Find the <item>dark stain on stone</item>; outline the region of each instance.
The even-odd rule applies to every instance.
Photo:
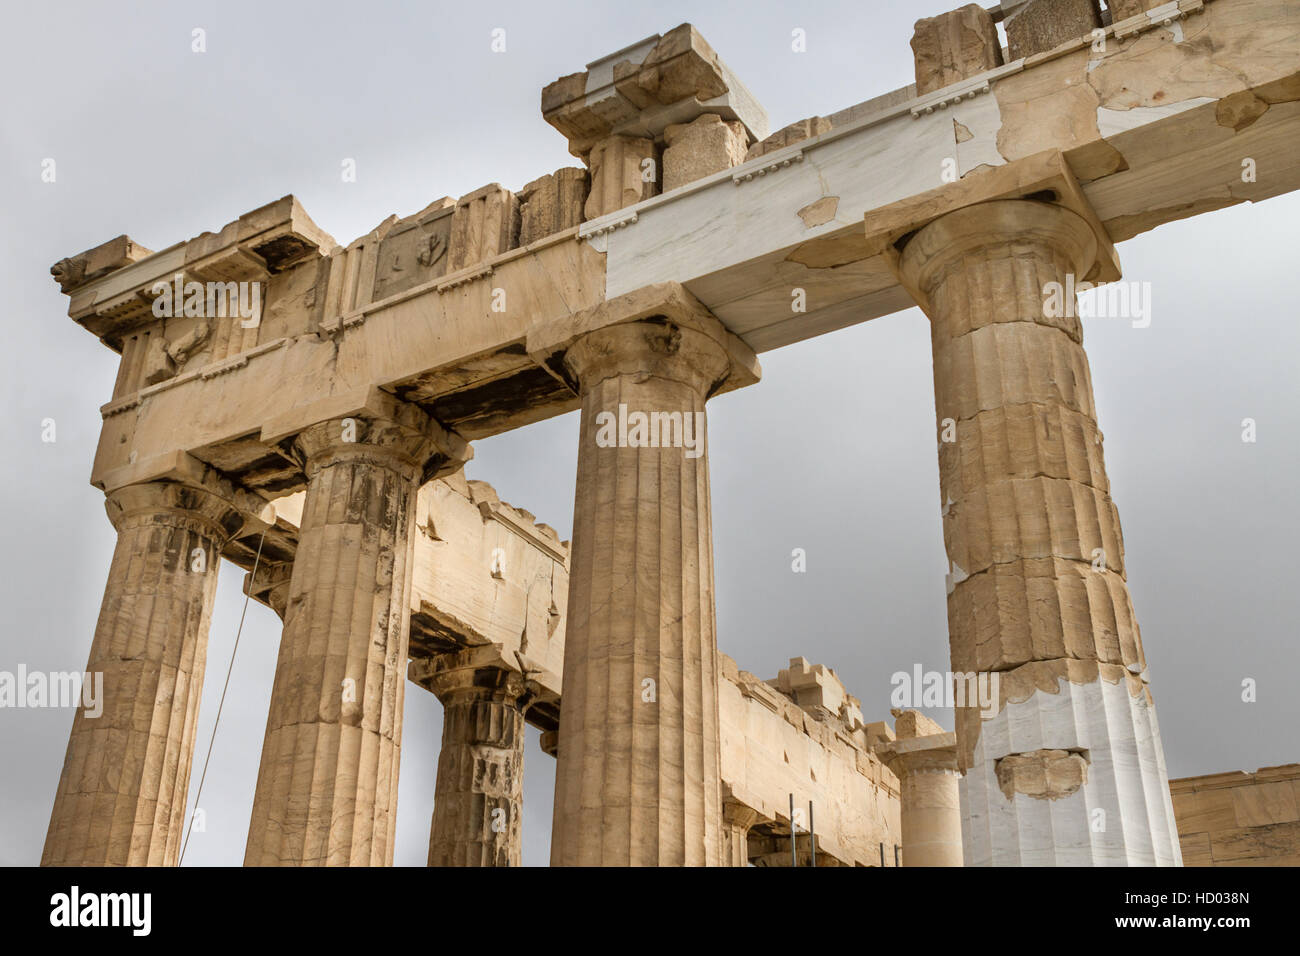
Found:
[[[273,273],[277,273],[315,251],[315,247],[297,236],[283,235],[254,248],[254,251],[266,261],[269,269]]]
[[[569,399],[573,396],[545,369],[536,366],[520,370],[503,378],[494,379],[436,399],[428,408],[432,416],[449,428],[458,429],[463,424],[514,414],[556,401]]]

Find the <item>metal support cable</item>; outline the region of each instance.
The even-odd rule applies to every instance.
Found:
[[[249,577],[249,585],[242,610],[222,692],[209,743],[188,827],[177,866],[182,864],[194,822],[194,818],[199,809],[199,804],[217,731],[220,721],[246,614],[250,600],[256,572],[258,568],[267,529],[264,529],[260,538],[253,567]]]

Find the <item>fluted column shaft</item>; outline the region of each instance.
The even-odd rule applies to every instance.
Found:
[[[440,673],[433,686],[444,706],[443,737],[439,756],[428,862],[430,866],[521,866],[522,778],[525,734],[523,714],[518,705],[524,682],[516,676],[500,670],[466,671]]]
[[[245,857],[245,865],[392,865],[409,619],[411,547],[417,489],[432,445],[422,432],[423,417],[412,410],[409,421],[342,419],[311,426],[296,439],[308,480]]]
[[[960,803],[955,734],[950,732],[916,737],[904,737],[877,747],[876,754],[899,779],[902,840],[902,865],[910,867],[963,866],[962,820]]]
[[[722,851],[717,678],[710,497],[705,440],[705,399],[727,373],[725,351],[702,333],[665,322],[644,321],[612,326],[589,333],[566,351],[565,366],[580,384],[582,406],[552,846],[552,865],[719,865]],[[699,439],[696,453],[683,446],[646,447],[635,414],[671,413]]]
[[[243,522],[236,510],[219,495],[168,481],[127,486],[109,494],[106,507],[119,534],[86,669],[90,680],[102,673],[102,713],[94,717],[82,706],[75,716],[42,858],[42,865],[176,865],[184,836],[186,802],[205,665],[208,630],[222,547]]]
[[[948,610],[953,671],[994,673],[1000,689],[983,721],[974,706],[957,710],[957,739],[963,790],[967,864],[1178,863],[1179,854],[1163,757],[1137,626],[1127,588],[1119,517],[1109,495],[1081,326],[1073,311],[1053,307],[1054,285],[1087,273],[1096,253],[1096,239],[1083,218],[1059,206],[1028,200],[986,202],[945,215],[919,230],[903,249],[899,270],[924,299],[932,324],[936,406],[941,438],[939,456],[945,542],[950,564]]]
[[[902,865],[910,867],[963,866],[959,788],[959,775],[955,769],[941,768],[919,768],[903,774],[900,780],[900,793],[902,836]]]

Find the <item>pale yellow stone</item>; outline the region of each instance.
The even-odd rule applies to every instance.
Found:
[[[591,171],[591,188],[584,210],[585,219],[594,219],[655,195],[658,183],[657,152],[653,140],[627,136],[613,136],[596,143],[587,158]]]
[[[1005,11],[1004,27],[1008,40],[1009,57],[1013,60],[1050,50],[1066,42],[1089,36],[1092,30],[1101,26],[1101,20],[1098,0],[1014,0],[1002,4]]]
[[[963,866],[963,853],[956,734],[942,730],[938,724],[916,711],[893,710],[899,739],[878,745],[876,753],[900,780],[902,866]]]
[[[122,355],[91,478],[119,501],[201,460],[258,501],[308,489],[299,519],[266,523],[272,555],[246,585],[286,621],[249,847],[250,862],[389,862],[407,651],[413,676],[471,645],[490,649],[474,669],[488,684],[522,678],[532,720],[561,760],[557,853],[570,860],[789,863],[787,794],[805,786],[818,803],[819,863],[870,864],[899,841],[899,782],[870,750],[933,736],[919,720],[869,723],[830,669],[799,659],[768,683],[714,654],[706,461],[612,452],[582,460],[573,569],[587,617],[574,628],[576,725],[557,731],[561,685],[568,554],[525,513],[460,477],[414,489],[456,456],[425,449],[425,431],[323,458],[309,436],[345,418],[385,422],[396,392],[441,424],[467,438],[487,436],[582,407],[585,442],[595,414],[629,396],[662,411],[702,410],[706,397],[757,380],[753,349],[787,343],[767,325],[796,271],[823,314],[799,317],[799,338],[920,302],[933,319],[937,411],[958,427],[940,451],[953,663],[1001,671],[998,706],[1071,683],[1104,681],[1150,699],[1078,321],[1041,313],[1041,284],[1066,272],[1117,278],[1116,241],[1177,218],[1294,188],[1286,137],[1297,96],[1295,38],[1279,0],[1215,0],[1177,26],[1109,38],[1106,52],[1042,48],[1088,24],[1088,0],[1030,0],[1007,24],[1014,52],[1036,51],[960,108],[951,145],[1008,160],[940,187],[904,176],[924,134],[893,132],[911,100],[1000,64],[992,18],[974,4],[917,24],[917,84],[768,135],[761,111],[690,24],[630,47],[546,88],[542,111],[592,170],[560,170],[513,193],[495,185],[384,223],[341,248],[289,196],[153,256],[124,236],[54,266],[72,317]],[[53,862],[172,862],[181,825],[210,585],[124,555],[158,555],[157,541],[123,523],[91,662],[118,654],[131,615],[148,631],[143,684],[113,676],[102,730],[77,717],[45,853]],[[905,191],[888,202],[807,188],[822,145],[761,181],[681,191],[658,202],[641,226],[681,223],[657,248],[639,248],[635,222],[619,241],[557,234],[735,165],[746,141],[750,160],[831,131],[836,150],[887,157]],[[1289,860],[1297,780],[1260,774],[1250,793],[1174,792],[1179,817],[1198,825],[1197,860]],[[758,241],[693,287],[747,338],[728,332],[680,283],[652,274],[664,255],[743,246],[703,201],[710,189],[801,230],[829,226],[808,242]],[[184,279],[264,282],[265,306],[260,324],[152,315],[150,288],[180,271]],[[485,787],[452,783],[433,842],[462,864],[513,860],[518,834],[484,833]],[[209,551],[251,568],[259,521],[246,502],[230,505],[244,529],[190,525],[192,507],[162,509],[153,533],[200,535]],[[1082,754],[1011,756],[1005,774],[1013,793],[1068,791]],[[1213,151],[1237,135],[1270,174],[1257,186],[1226,182]],[[393,492],[394,511],[336,512],[350,492],[335,470]],[[447,750],[449,781],[470,766],[468,724],[453,716]],[[656,710],[635,709],[641,685],[623,681],[635,667],[658,673]],[[628,365],[626,342],[649,327],[680,329]],[[123,609],[165,598],[187,608],[168,620]],[[671,588],[695,595],[698,615],[676,614]],[[963,708],[955,735],[968,746],[980,724]],[[492,732],[492,766],[508,764],[506,734]],[[344,701],[339,683],[358,666],[362,694]],[[512,540],[499,573],[488,559],[501,534]],[[1150,2],[1116,0],[1112,20],[1138,13]],[[651,753],[643,735],[648,716],[667,751]],[[669,643],[651,647],[644,634],[664,622]],[[515,772],[493,799],[513,800]]]
[[[749,147],[744,159],[751,160],[809,138],[829,131],[832,127],[831,121],[825,117],[817,116],[792,123]]]
[[[581,223],[588,190],[588,173],[583,169],[567,167],[528,183],[519,193],[521,216],[519,245],[528,245],[550,235],[575,227]]]
[[[1165,0],[1106,0],[1105,5],[1111,13],[1111,22],[1115,23],[1141,14],[1153,7],[1162,5]]]
[[[1282,766],[1262,768],[1252,773],[1230,772],[1173,780],[1170,784],[1185,866],[1294,866],[1300,864],[1300,763]]]
[[[996,29],[990,14],[977,4],[967,4],[959,9],[917,21],[911,43],[914,55],[917,94],[929,93],[998,66],[1002,62],[1001,49]]]
[[[519,206],[517,197],[494,183],[458,199],[452,219],[448,255],[448,271],[453,272],[492,258],[514,247],[519,235]]]
[[[722,809],[720,787],[716,641],[713,605],[712,548],[707,453],[688,458],[683,447],[603,447],[597,444],[598,415],[618,412],[619,404],[644,413],[673,412],[702,421],[708,390],[728,372],[728,354],[707,337],[691,329],[634,322],[592,331],[569,346],[562,361],[580,386],[583,399],[573,539],[551,860],[553,865],[719,865],[722,861]]]
[[[307,428],[295,440],[309,478],[299,534],[299,554],[294,563],[245,856],[246,865],[392,865],[402,711],[409,633],[410,541],[414,528],[417,487],[433,456],[448,454],[446,436],[417,410],[393,404],[390,419],[334,419]]]
[[[669,125],[665,131],[666,148],[663,153],[663,191],[667,192],[693,181],[745,162],[748,139],[743,124],[737,121],[726,122],[717,114],[703,114],[690,123]]]
[[[83,706],[76,713],[42,856],[42,865],[99,866],[176,865],[187,832],[186,802],[203,679],[209,624],[222,548],[245,521],[227,493],[169,482],[128,485],[109,494],[106,508],[119,533],[86,673],[102,675],[102,713],[94,717]]]
[[[444,707],[442,744],[439,755],[428,863],[432,866],[520,866],[522,861],[521,825],[523,804],[524,718],[520,705],[526,684],[520,676],[505,669],[478,667],[473,650],[440,657],[421,673],[421,682],[438,696]]]
[[[932,323],[937,417],[953,434],[940,443],[940,472],[946,546],[949,558],[949,629],[953,669],[957,671],[1006,671],[1031,662],[1072,658],[1143,667],[1140,638],[1123,575],[1123,547],[1117,513],[1107,493],[1089,374],[1077,317],[1053,318],[1044,307],[1046,287],[1070,274],[1086,274],[1097,252],[1097,239],[1085,218],[1059,206],[1023,201],[993,201],[967,207],[931,221],[904,247],[899,266],[907,282],[926,298]],[[965,770],[980,723],[959,712],[957,728]],[[1048,439],[1049,422],[1055,420],[1067,426]],[[1025,406],[1034,409],[1035,423],[1023,419]]]

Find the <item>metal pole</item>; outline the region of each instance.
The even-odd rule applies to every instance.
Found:
[[[794,814],[794,800],[793,793],[790,793],[789,798],[790,833],[791,851],[791,863],[792,867],[797,866],[796,845],[796,834]]]
[[[880,866],[883,868],[885,865],[885,861],[884,844],[882,841],[879,845],[880,851]]]
[[[816,851],[813,802],[810,799],[808,807],[809,818],[808,823],[810,838],[811,866],[815,868],[816,864]]]

